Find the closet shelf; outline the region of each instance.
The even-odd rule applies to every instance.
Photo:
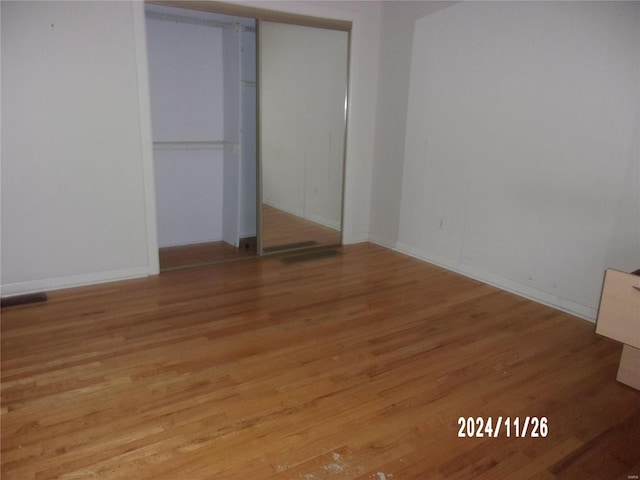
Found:
[[[236,24],[232,23],[191,16],[181,15],[147,10],[145,13],[147,19],[170,21],[177,23],[182,23],[223,28],[233,28]]]
[[[181,23],[222,28],[230,28],[237,32],[255,32],[255,27],[248,25],[244,25],[237,22],[227,22],[204,18],[197,16],[185,15],[161,12],[157,11],[148,10],[144,13],[147,19],[166,21],[177,23]]]
[[[215,140],[213,141],[154,141],[153,146],[154,150],[216,150],[228,148],[238,149],[238,144],[230,141],[220,140]]]

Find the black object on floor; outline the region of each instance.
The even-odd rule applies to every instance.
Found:
[[[43,302],[47,301],[47,294],[43,292],[36,293],[20,295],[6,297],[1,299],[1,306],[2,308],[33,303],[39,302]]]
[[[313,260],[331,257],[343,254],[339,251],[331,249],[326,250],[319,250],[302,254],[293,255],[287,256],[281,258],[282,263],[286,264],[290,264]]]

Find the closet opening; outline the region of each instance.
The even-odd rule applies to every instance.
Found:
[[[257,132],[256,95],[256,19],[146,3],[145,9],[150,90],[160,271],[165,271],[256,257],[257,253],[257,183],[256,136]]]

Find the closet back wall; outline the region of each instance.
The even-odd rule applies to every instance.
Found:
[[[224,132],[222,28],[146,18],[147,32],[153,136],[154,142],[199,141],[218,141],[223,139]],[[159,247],[218,241],[222,240],[223,216],[223,150],[221,144],[219,149],[154,149]]]

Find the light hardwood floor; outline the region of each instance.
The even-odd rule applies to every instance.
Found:
[[[299,242],[312,241],[319,245],[332,245],[341,243],[341,236],[340,232],[325,226],[297,216],[288,213],[265,204],[262,204],[262,244],[264,248],[272,248],[285,245],[294,244]]]
[[[615,381],[621,345],[596,335],[593,324],[371,244],[344,247],[344,254],[311,262],[285,265],[277,258],[266,258],[166,273],[151,278],[52,292],[48,302],[7,308],[2,311],[2,480],[90,479],[163,480],[365,479],[376,480],[437,479],[623,479],[640,474],[640,393]],[[548,417],[547,438],[507,438],[504,431],[496,438],[458,438],[458,417]]]
[[[323,245],[332,245],[341,243],[341,237],[339,232],[330,228],[263,204],[263,247],[273,249],[275,254],[280,250],[276,247],[288,246],[301,242],[309,242],[308,247],[315,247]],[[222,241],[159,248],[159,261],[161,271],[165,271],[209,265],[237,260],[244,260],[256,255],[255,249],[236,248]]]
[[[250,258],[256,256],[255,249],[236,248],[224,242],[220,241],[160,248],[159,255],[160,270],[163,271],[194,267]]]

